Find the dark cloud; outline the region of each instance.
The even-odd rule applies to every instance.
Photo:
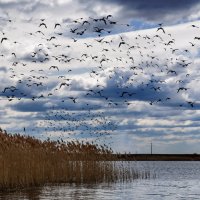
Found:
[[[94,17],[102,17],[103,13],[107,13],[110,11],[105,7],[109,5],[114,7],[113,10],[111,9],[109,14],[116,14],[117,19],[121,21],[122,20],[130,20],[128,21],[140,19],[147,21],[156,22],[176,23],[175,22],[183,20],[187,20],[190,15],[196,12],[198,8],[199,2],[198,0],[181,0],[183,1],[175,0],[170,0],[166,1],[154,0],[149,1],[143,0],[133,0],[135,1],[127,0],[99,0],[95,1],[89,0],[81,0],[73,1],[73,3],[68,3],[68,2],[61,4],[57,1],[52,2],[51,6],[48,5],[47,1],[23,1],[17,2],[19,1],[6,1],[0,2],[0,7],[2,10],[2,12],[7,9],[10,10],[14,9],[29,14],[27,13],[39,12],[37,13],[45,12],[53,7],[57,12],[57,9],[61,9],[66,6],[66,10],[70,5],[72,9],[75,4],[77,9],[84,12],[89,16]],[[71,22],[70,16],[66,16],[63,20],[63,22]],[[99,4],[104,10],[100,11],[95,9]],[[9,18],[8,16],[4,17],[5,18]],[[117,14],[115,10],[118,10]],[[79,17],[77,12],[77,18]]]
[[[44,104],[47,102],[41,101],[32,102],[28,101],[26,102],[20,102],[10,107],[14,108],[12,109],[14,110],[22,112],[44,112],[48,110],[50,108]]]
[[[125,7],[130,9],[134,9],[144,11],[144,10],[148,11],[155,10],[153,11],[160,10],[164,10],[167,12],[171,12],[175,11],[184,10],[188,9],[194,6],[200,2],[197,0],[180,0],[182,1],[176,0],[170,0],[166,1],[154,0],[149,1],[143,0],[133,0],[135,1],[127,0],[104,0],[100,2],[118,4]]]
[[[4,72],[5,74],[7,72],[7,68],[5,67],[0,67],[0,72]]]
[[[44,8],[48,5],[46,4],[41,2],[33,1],[18,1],[12,0],[14,1],[8,1],[0,2],[0,9],[2,9],[2,12],[8,10],[6,9],[11,10],[11,9],[18,10],[24,12],[25,12],[29,13],[34,11],[38,9],[39,8]],[[7,12],[3,12],[6,13],[7,17],[5,18],[9,19],[9,16]]]
[[[181,0],[183,1],[175,0],[170,0],[166,1],[154,0],[149,1],[143,0],[133,0],[135,1],[127,0],[101,0],[97,1],[101,4],[107,5],[110,4],[121,8],[118,13],[118,18],[121,19],[127,19],[131,20],[142,19],[147,21],[156,22],[163,22],[174,23],[174,21],[170,21],[172,18],[176,21],[180,21],[185,19],[190,15],[194,13],[194,11],[199,3],[199,1],[197,0]],[[80,2],[89,2],[84,0],[80,0]]]

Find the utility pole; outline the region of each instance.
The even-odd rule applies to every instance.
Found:
[[[152,148],[153,150],[152,144],[152,140],[151,143],[151,156],[152,154]]]

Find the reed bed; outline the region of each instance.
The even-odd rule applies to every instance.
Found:
[[[112,161],[112,150],[105,146],[101,146],[96,144],[85,142],[73,141],[65,143],[64,141],[54,141],[48,140],[42,141],[30,136],[25,136],[18,134],[12,135],[0,130],[0,190],[16,189],[42,185],[52,183],[91,183],[114,182],[132,180],[141,176],[131,165],[123,164],[125,165],[120,165],[116,162]]]

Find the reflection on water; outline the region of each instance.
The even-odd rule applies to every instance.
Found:
[[[200,199],[200,162],[160,162],[156,161],[152,162],[150,161],[148,162],[133,162],[134,165],[142,170],[149,170],[153,173],[156,173],[156,179],[151,179],[137,180],[133,182],[125,183],[106,184],[94,185],[80,185],[68,184],[56,186],[48,186],[26,190],[18,192],[14,192],[0,193],[0,199],[4,200],[53,200],[76,199],[74,200],[85,199],[89,200],[96,199],[104,199],[108,200],[119,199],[136,199],[151,200],[170,199],[168,200],[177,199]]]
[[[43,188],[37,187],[39,188],[33,188],[20,191],[10,192],[8,192],[0,193],[0,199],[3,200],[40,200],[42,195],[43,195],[42,192]]]

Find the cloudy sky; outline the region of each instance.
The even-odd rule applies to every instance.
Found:
[[[65,140],[78,139],[110,144],[114,150],[119,152],[150,153],[150,144],[152,141],[154,153],[200,153],[199,143],[200,139],[200,100],[199,79],[200,50],[200,2],[196,0],[171,0],[165,1],[153,0],[149,1],[137,0],[133,1],[127,0],[42,0],[0,0],[0,121],[0,127],[11,133],[29,134],[42,139],[49,138],[56,139],[61,137]]]

